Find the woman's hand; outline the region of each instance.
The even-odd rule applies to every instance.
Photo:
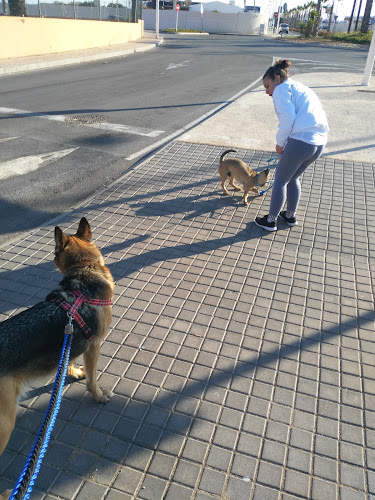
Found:
[[[281,155],[283,151],[283,147],[282,147],[278,145],[276,145],[276,151],[278,155]]]

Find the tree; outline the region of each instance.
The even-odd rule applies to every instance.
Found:
[[[26,11],[26,9],[25,0],[8,0],[9,10],[11,16],[15,16],[22,17],[27,16]]]
[[[320,22],[321,15],[322,1],[323,3],[327,0],[318,0],[316,6],[316,16],[314,16],[313,21],[312,35],[315,36],[317,35],[318,30]]]
[[[367,1],[363,17],[361,28],[361,32],[363,33],[367,33],[369,29],[369,25],[371,9],[372,9],[373,0],[367,0]]]

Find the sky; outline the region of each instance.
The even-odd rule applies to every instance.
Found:
[[[352,11],[353,7],[354,0],[334,0],[334,13],[339,15],[339,19],[343,20],[344,16],[350,16]],[[288,9],[303,5],[308,2],[306,0],[286,0],[287,6],[288,4]],[[362,0],[360,15],[362,16],[365,10],[366,0]],[[357,0],[354,15],[356,17],[358,13],[358,9],[360,4],[360,0]],[[374,0],[371,14],[375,16],[375,2]],[[332,5],[332,0],[328,0],[324,5]],[[263,2],[265,0],[257,0]]]
[[[338,20],[344,20],[344,16],[350,16],[352,11],[354,0],[334,0],[334,14],[339,15]],[[306,4],[310,0],[281,0],[281,2],[278,0],[273,0],[273,3],[275,6],[281,4],[283,6],[286,2],[288,9],[289,9]],[[269,7],[268,7],[272,1],[272,0],[255,0],[255,5],[260,6],[262,11],[268,11]],[[354,17],[356,18],[361,0],[356,0],[356,5],[354,13]],[[362,16],[365,10],[366,0],[362,0],[362,3],[360,11],[360,15]],[[371,13],[372,16],[375,16],[375,0],[373,0],[373,5]],[[246,5],[253,5],[254,0],[246,0]],[[331,5],[333,0],[329,0],[325,2],[325,5]],[[242,0],[236,0],[236,5],[242,5]],[[220,0],[226,2],[228,0]],[[277,7],[275,7],[275,11],[277,11]],[[323,14],[323,20],[325,17]]]

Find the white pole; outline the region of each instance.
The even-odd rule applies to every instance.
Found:
[[[282,0],[280,0],[280,3],[278,9],[278,14],[277,21],[276,34],[278,34],[280,21],[281,11],[282,10],[281,3],[282,5]]]
[[[178,29],[178,18],[179,10],[176,9],[176,33]]]
[[[374,65],[375,53],[375,30],[373,30],[372,38],[368,53],[367,60],[363,77],[363,80],[361,84],[363,86],[368,86],[371,77],[372,71]]]
[[[155,28],[156,39],[159,39],[159,0],[156,0],[155,11],[156,13]]]

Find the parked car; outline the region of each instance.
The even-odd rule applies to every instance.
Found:
[[[285,23],[281,23],[280,25],[280,29],[279,33],[283,33],[288,34],[289,32],[289,25]]]

